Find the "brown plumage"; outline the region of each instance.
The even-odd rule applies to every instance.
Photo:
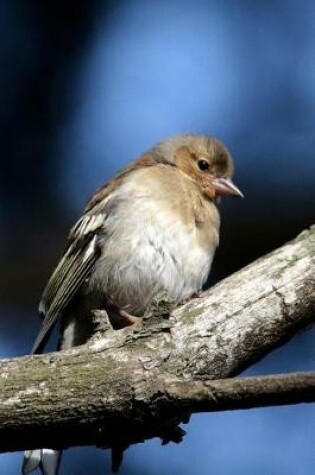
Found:
[[[33,354],[42,351],[53,327],[59,321],[61,325],[60,348],[68,348],[85,342],[90,335],[93,310],[106,310],[114,327],[120,327],[132,323],[135,317],[141,317],[146,307],[158,292],[165,291],[171,301],[178,302],[201,290],[209,274],[214,254],[219,241],[220,216],[217,206],[217,198],[223,196],[243,196],[238,188],[232,183],[233,163],[228,151],[218,140],[204,136],[182,135],[163,141],[128,166],[97,191],[89,201],[82,216],[70,231],[67,249],[52,275],[44,291],[39,309],[44,318],[41,329],[33,347]],[[36,451],[27,454],[24,466],[24,473],[34,469],[35,455],[44,464],[45,454]]]

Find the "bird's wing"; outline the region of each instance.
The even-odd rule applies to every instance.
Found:
[[[88,202],[85,212],[79,221],[75,224],[70,233],[68,247],[52,275],[44,291],[39,307],[39,311],[44,317],[41,328],[32,349],[32,353],[40,353],[45,345],[53,328],[67,306],[74,297],[84,282],[90,275],[100,254],[100,247],[98,243],[98,233],[104,228],[106,217],[111,213],[115,212],[115,208],[120,200],[120,187],[127,177],[139,168],[155,166],[159,164],[165,164],[165,159],[152,153],[142,157],[127,167],[114,178],[99,189]]]
[[[100,247],[98,244],[99,235],[106,217],[103,209],[96,212],[94,210],[83,215],[81,219],[75,224],[70,233],[69,244],[64,255],[61,259],[46,286],[39,307],[39,311],[44,317],[40,330],[32,349],[32,353],[40,353],[43,349],[58,319],[91,273],[100,254]]]

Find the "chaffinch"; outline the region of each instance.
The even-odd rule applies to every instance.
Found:
[[[221,196],[244,196],[231,180],[233,164],[230,154],[223,144],[216,139],[205,136],[187,134],[170,138],[158,144],[124,169],[95,193],[89,201],[82,216],[71,229],[67,248],[44,290],[39,310],[44,319],[31,353],[41,353],[54,327],[59,320],[61,324],[60,350],[84,343],[90,335],[92,326],[92,314],[94,310],[106,310],[113,328],[121,328],[134,322],[136,318],[141,316],[149,303],[159,293],[165,291],[170,301],[181,302],[201,290],[209,274],[214,254],[219,242],[220,215],[216,204]],[[27,451],[22,473],[28,473],[38,466],[45,464],[45,451]],[[49,475],[57,473],[58,455],[48,450],[47,466],[53,461]]]

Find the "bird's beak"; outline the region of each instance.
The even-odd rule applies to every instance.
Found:
[[[217,177],[212,182],[215,189],[215,193],[216,197],[223,196],[232,196],[244,198],[243,194],[235,184],[230,179],[221,177]]]

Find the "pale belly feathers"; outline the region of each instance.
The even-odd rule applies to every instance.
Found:
[[[106,219],[106,230],[103,249],[93,274],[89,280],[88,290],[105,296],[109,302],[136,315],[141,314],[152,298],[161,291],[166,291],[170,300],[178,302],[188,297],[195,292],[201,289],[209,274],[215,250],[218,244],[219,218],[215,205],[211,203],[208,219],[203,225],[207,227],[207,239],[200,239],[199,233],[205,233],[204,227],[196,226],[194,219],[182,220],[162,198],[154,196],[154,186],[131,186],[130,190],[127,185],[120,190],[119,204],[115,212]],[[174,203],[178,202],[180,206],[191,208],[189,196],[174,196]],[[124,204],[124,198],[129,201]]]

